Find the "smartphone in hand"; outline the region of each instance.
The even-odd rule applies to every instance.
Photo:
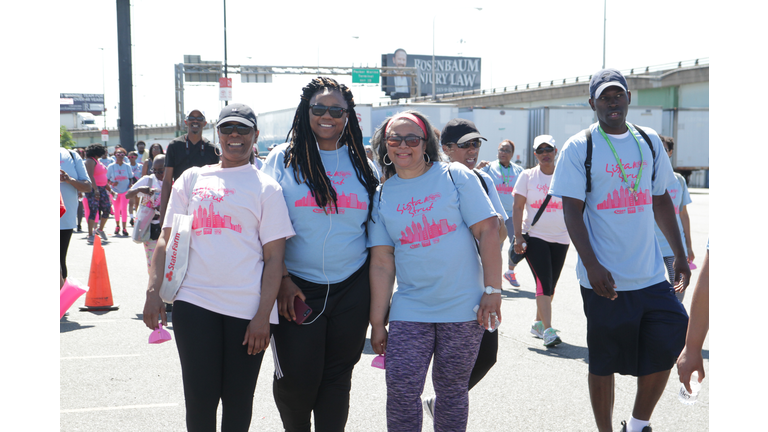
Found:
[[[299,325],[303,323],[306,319],[312,312],[312,309],[298,296],[294,296],[294,312],[296,316],[295,322]]]

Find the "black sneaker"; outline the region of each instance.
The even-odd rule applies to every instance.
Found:
[[[116,236],[118,236],[120,233],[120,229],[118,225],[115,229],[114,234]]]
[[[133,226],[134,226],[134,219],[132,216],[130,219],[130,225]]]
[[[127,237],[128,235],[129,237],[129,234],[126,229],[123,229],[122,231],[122,235]]]
[[[621,422],[622,428],[620,432],[627,432],[627,425],[626,421],[623,421]],[[648,425],[643,428],[641,432],[652,432],[652,428]]]

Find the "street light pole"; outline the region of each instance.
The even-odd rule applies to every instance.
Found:
[[[604,0],[604,27],[603,48],[603,56],[602,69],[606,68],[605,67],[606,37],[606,23],[607,19],[606,10],[606,4],[607,0]]]
[[[227,68],[228,70],[227,63],[227,38],[226,15],[226,0],[223,0],[223,4],[224,10],[223,8],[224,16],[224,77],[226,78],[228,77]],[[225,100],[225,106],[227,106],[229,102]]]
[[[436,78],[435,69],[435,24],[436,14],[433,18],[433,41],[432,60],[431,64],[432,78],[432,101],[436,100],[436,95],[435,76]]]
[[[104,62],[104,48],[99,48],[102,52],[102,82],[103,92],[102,96],[103,100],[102,113],[104,125],[104,129],[106,129],[107,128],[106,123],[106,104],[105,85]]]

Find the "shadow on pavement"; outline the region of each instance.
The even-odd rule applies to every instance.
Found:
[[[549,348],[543,346],[539,347],[529,347],[528,350],[539,354],[551,357],[567,359],[579,359],[584,361],[584,363],[588,363],[588,350],[586,347],[571,345],[564,342],[553,347]]]
[[[94,327],[93,325],[82,325],[75,321],[69,321],[68,316],[64,316],[60,321],[60,333],[64,333],[73,331]]]
[[[501,295],[502,299],[509,298],[522,298],[535,299],[535,293],[516,289],[512,288],[513,289],[504,289]]]

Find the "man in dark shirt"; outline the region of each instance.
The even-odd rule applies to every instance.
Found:
[[[185,120],[188,133],[173,140],[169,143],[166,153],[164,179],[161,195],[161,222],[163,220],[173,184],[185,170],[193,166],[201,166],[219,163],[219,157],[215,151],[215,146],[207,139],[202,136],[203,127],[207,124],[204,113],[200,110],[194,109],[189,112]]]

